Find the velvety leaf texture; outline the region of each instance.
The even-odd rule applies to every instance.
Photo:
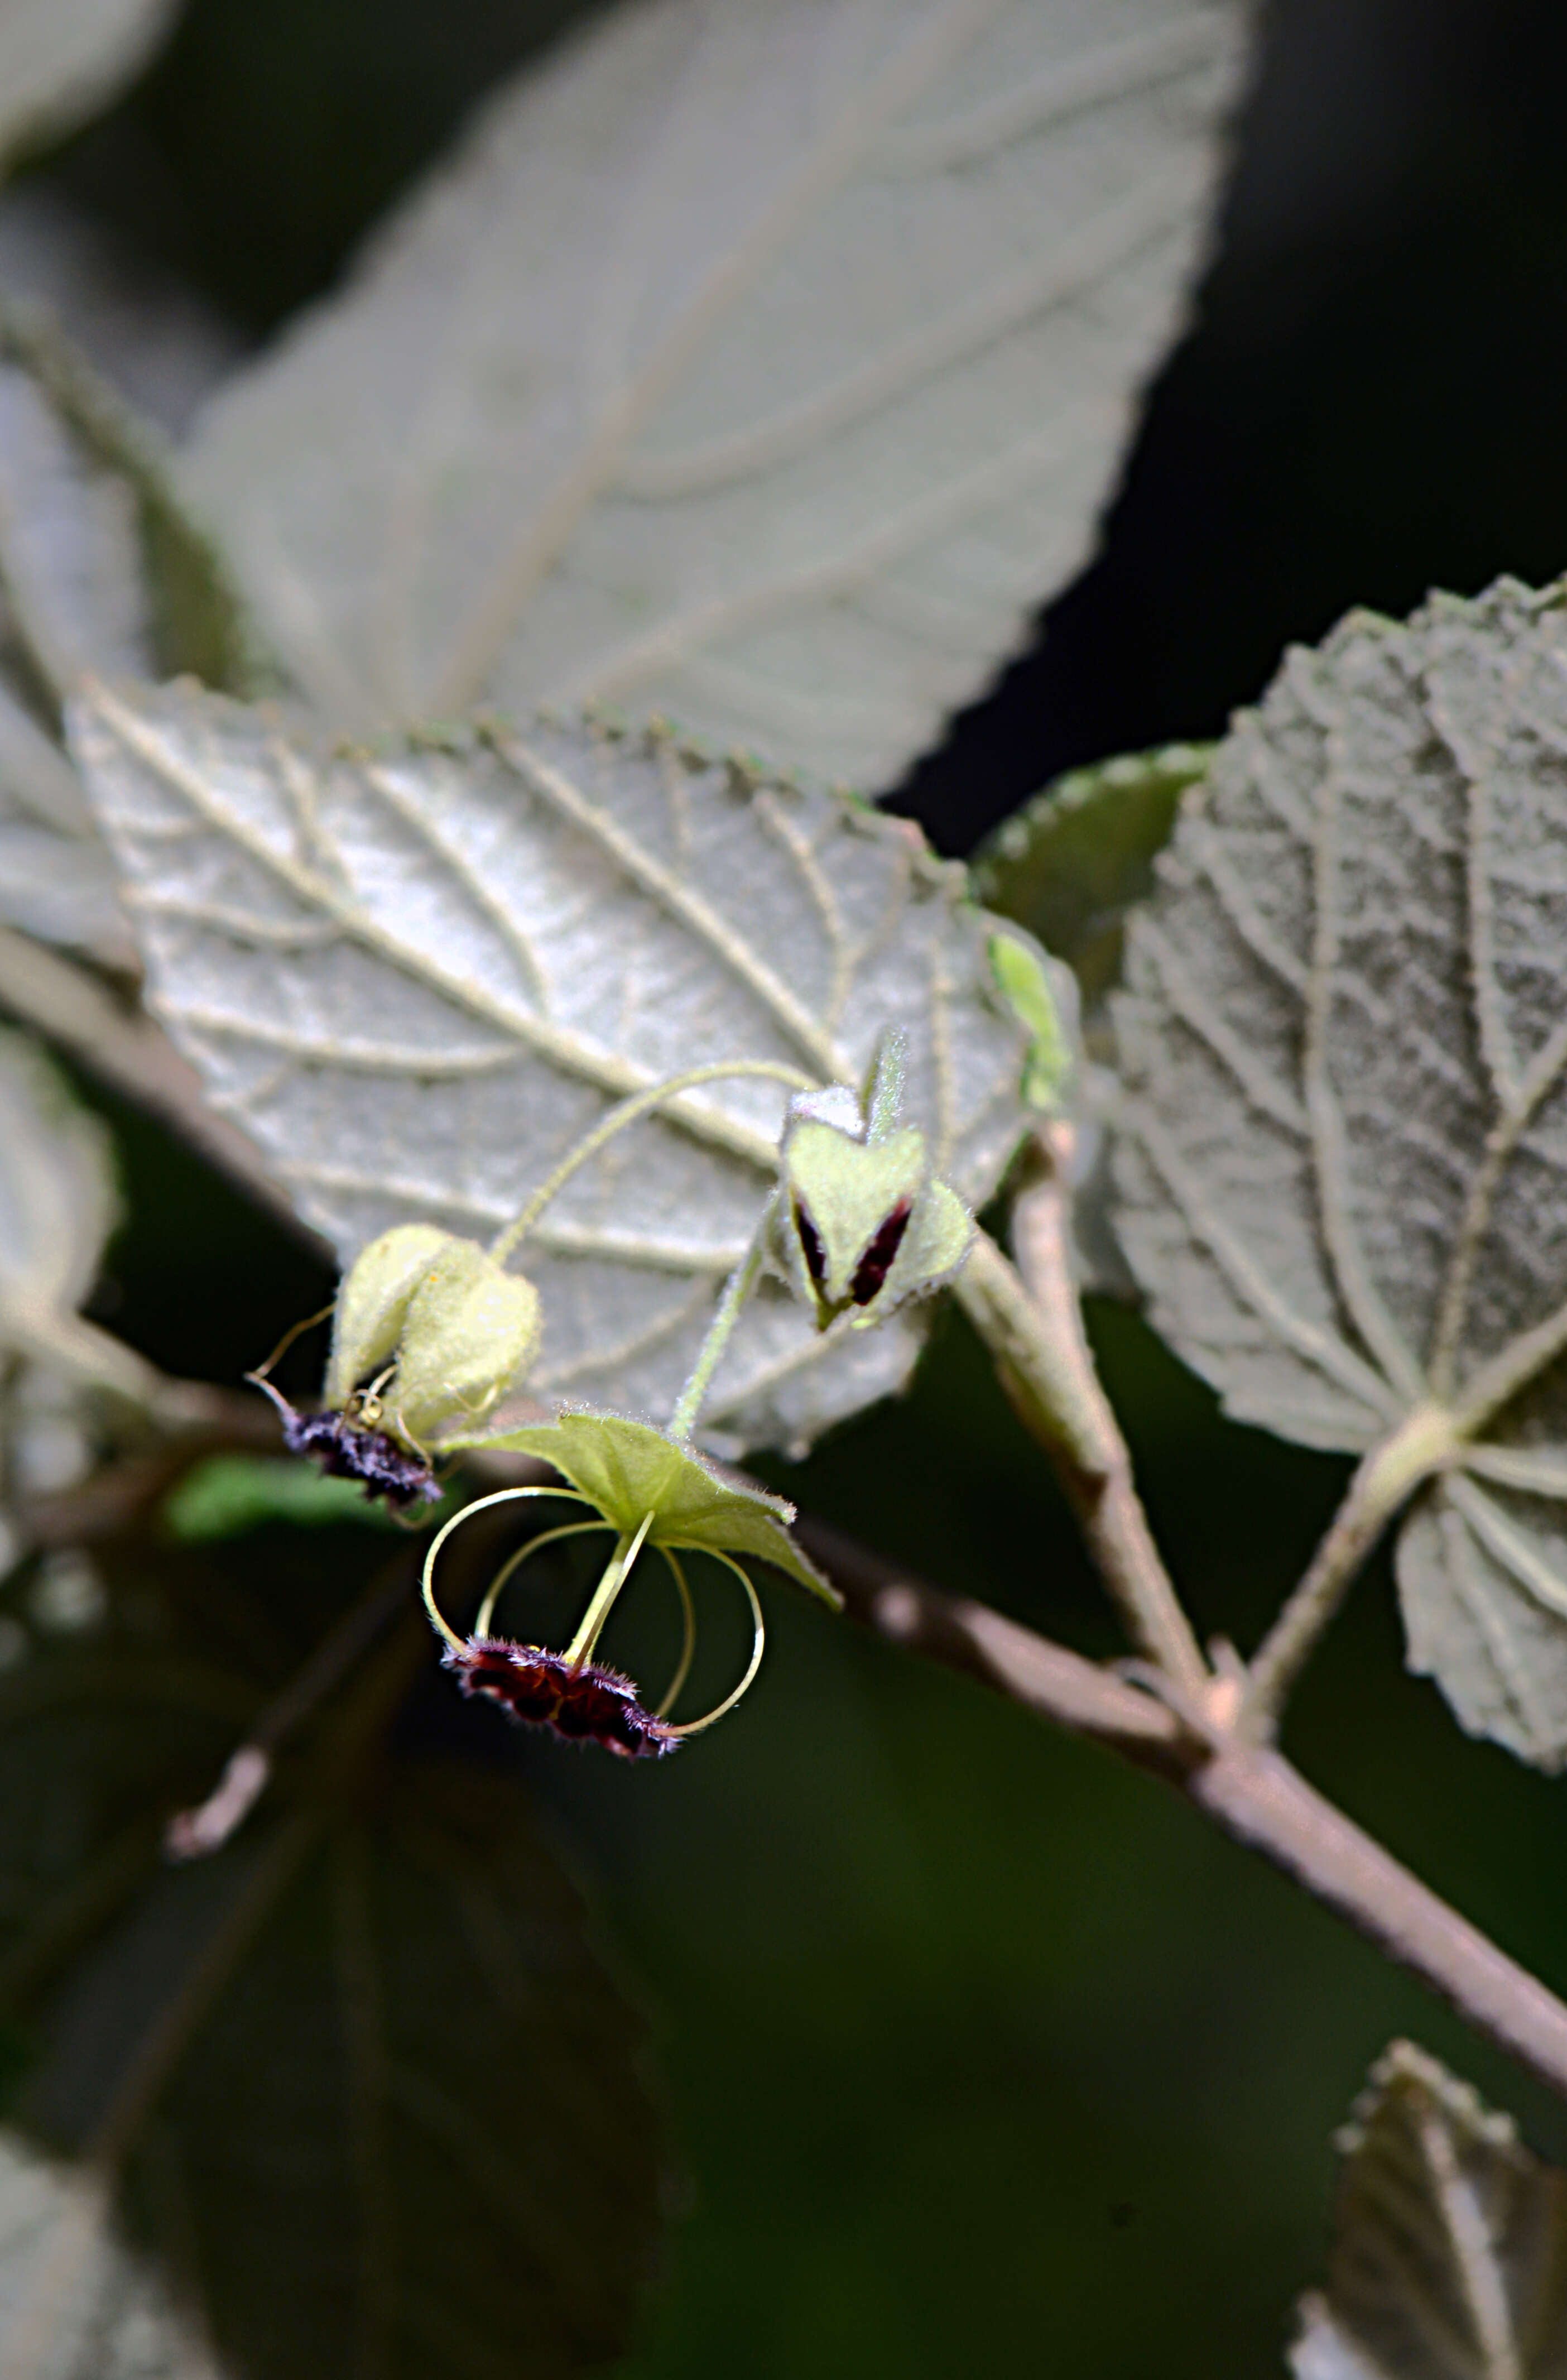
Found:
[[[1022,1128],[1018,1094],[1026,1036],[992,990],[984,916],[967,903],[962,871],[931,859],[916,830],[851,802],[693,753],[661,730],[629,735],[563,720],[312,762],[263,715],[177,687],[146,698],[99,692],[76,711],[74,742],[123,868],[157,1008],[210,1087],[345,1259],[389,1225],[419,1219],[488,1239],[617,1100],[693,1067],[734,1059],[784,1063],[817,1083],[860,1082],[887,1026],[909,1031],[906,1116],[925,1128],[937,1170],[974,1204],[990,1195]],[[543,1299],[544,1349],[529,1382],[540,1393],[666,1420],[696,1354],[723,1279],[744,1251],[774,1179],[785,1092],[776,1082],[712,1082],[623,1134],[550,1205],[516,1258]],[[803,1443],[826,1423],[900,1384],[918,1345],[917,1310],[872,1331],[818,1334],[805,1308],[771,1281],[747,1309],[718,1372],[703,1430],[720,1444]]]
[[[1163,1331],[1237,1415],[1307,1444],[1358,1451],[1428,1406],[1448,1414],[1457,1445],[1404,1523],[1397,1561],[1413,1666],[1436,1675],[1464,1724],[1549,1767],[1567,1756],[1567,614],[1561,588],[1539,594],[1505,580],[1475,602],[1438,596],[1406,625],[1354,613],[1315,651],[1294,651],[1259,710],[1239,716],[1160,866],[1160,892],[1129,935],[1128,990],[1116,1011],[1128,1083],[1118,1230]]]
[[[604,2368],[622,2353],[659,2220],[655,2121],[640,2080],[641,2028],[589,1949],[579,1900],[531,1831],[519,1779],[473,1757],[400,1755],[387,1739],[411,1683],[445,1701],[424,1626],[409,1613],[287,1758],[257,1813],[214,1857],[171,1868],[159,1849],[168,1815],[208,1792],[257,1702],[251,1646],[294,1644],[305,1607],[333,1608],[332,1557],[295,1550],[280,1587],[277,1537],[244,1576],[164,1547],[113,1555],[110,1633],[34,1654],[0,1682],[0,2012],[33,2046],[12,2113],[35,2142],[92,2162],[112,2185],[115,2228],[211,2348],[227,2380],[471,2380],[492,2374],[543,2380]],[[93,2380],[121,2366],[44,2361],[39,2371]],[[54,2310],[63,2338],[81,2311],[69,2301]],[[139,2380],[163,2380],[164,2365],[131,2366]],[[122,1590],[140,1616],[121,1632]],[[167,1625],[170,1592],[186,1609]]]
[[[1381,2059],[1341,2140],[1342,2158],[1328,2285],[1301,2302],[1301,2330],[1289,2359],[1294,2380],[1559,2380],[1567,2368],[1567,2177],[1522,2148],[1511,2119],[1488,2109],[1474,2092],[1412,2044],[1397,2042]]]
[[[1125,439],[1132,406],[1176,323],[1215,181],[1215,128],[1233,85],[1239,11],[1165,0],[652,0],[619,9],[489,107],[465,152],[406,208],[358,278],[213,400],[189,454],[189,483],[225,533],[266,631],[328,721],[355,730],[495,701],[613,701],[861,786],[891,781],[1013,644],[1027,613],[1081,566]]]

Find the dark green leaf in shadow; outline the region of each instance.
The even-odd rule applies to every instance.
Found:
[[[589,1948],[579,1899],[531,1831],[516,1778],[486,1763],[482,1731],[457,1755],[395,1750],[432,1662],[425,1630],[411,1615],[365,1659],[280,1771],[252,1820],[213,1859],[169,1867],[159,1852],[167,1816],[206,1792],[271,1685],[297,1668],[301,1615],[322,1590],[325,1540],[312,1534],[264,1598],[279,1540],[272,1531],[250,1565],[262,1592],[252,1610],[237,1547],[221,1572],[186,1548],[115,1569],[109,1636],[0,1678],[0,2013],[29,2023],[37,2048],[13,2115],[44,2146],[89,2159],[113,2180],[116,2216],[237,2380],[526,2380],[597,2369],[622,2352],[657,2227],[656,2128],[639,2072],[640,2029]]]
[[[1183,792],[1204,774],[1209,748],[1175,745],[1074,771],[1045,788],[987,839],[973,861],[977,893],[987,906],[1023,924],[1053,953],[1073,966],[1088,1006],[1100,1002],[1119,976],[1124,913],[1154,889],[1153,862],[1171,833]]]
[[[358,1482],[327,1476],[295,1460],[238,1454],[215,1455],[189,1470],[165,1501],[163,1517],[175,1537],[188,1543],[211,1542],[237,1536],[271,1521],[302,1525],[360,1524],[386,1530],[400,1526],[383,1506],[368,1500]]]
[[[1547,2380],[1567,2370],[1567,2177],[1521,2146],[1512,2119],[1493,2111],[1436,2060],[1408,2042],[1397,2042],[1380,2058],[1339,2143],[1342,2152],[1327,2286],[1300,2302],[1301,2329],[1289,2358],[1295,2380]]]

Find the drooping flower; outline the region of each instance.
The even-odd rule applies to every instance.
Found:
[[[322,1412],[301,1415],[270,1385],[265,1367],[250,1376],[278,1408],[289,1451],[313,1457],[332,1475],[363,1481],[366,1493],[401,1510],[439,1496],[431,1466],[448,1435],[480,1426],[526,1374],[537,1352],[541,1332],[538,1295],[527,1278],[507,1272],[483,1247],[432,1225],[397,1225],[367,1245],[343,1278],[333,1310],[333,1332]]]
[[[443,1661],[466,1694],[490,1698],[519,1723],[541,1726],[564,1740],[594,1742],[626,1759],[663,1756],[733,1708],[758,1673],[766,1637],[759,1599],[738,1555],[771,1563],[837,1609],[842,1600],[788,1533],[795,1511],[784,1500],[726,1481],[698,1455],[651,1426],[618,1415],[570,1412],[556,1421],[496,1434],[488,1443],[546,1459],[569,1484],[563,1489],[531,1487],[502,1490],[475,1501],[437,1535],[425,1561],[423,1584],[427,1609],[443,1642]],[[553,1496],[586,1506],[598,1517],[546,1533],[536,1543],[599,1526],[613,1533],[616,1545],[575,1636],[564,1652],[491,1634],[490,1621],[496,1598],[531,1548],[508,1562],[486,1596],[472,1633],[463,1637],[443,1615],[433,1591],[437,1566],[447,1539],[476,1512],[512,1500]],[[630,1679],[593,1658],[604,1624],[640,1553],[650,1546],[665,1556],[686,1615],[686,1642],[674,1680],[658,1709],[650,1709]],[[680,1555],[705,1552],[736,1573],[749,1602],[754,1621],[753,1652],[741,1682],[715,1708],[695,1719],[676,1723],[668,1716],[688,1670],[694,1642],[694,1609]]]

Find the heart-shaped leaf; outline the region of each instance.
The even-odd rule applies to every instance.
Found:
[[[1523,2149],[1511,2119],[1488,2109],[1474,2091],[1414,2046],[1400,2041],[1381,2058],[1339,2143],[1342,2154],[1327,2288],[1301,2301],[1301,2331],[1290,2353],[1294,2380],[1553,2380],[1567,2364],[1567,2177]]]
[[[472,705],[613,700],[857,785],[890,782],[1016,640],[1026,614],[1082,565],[1135,406],[1175,322],[1215,179],[1215,128],[1233,86],[1238,10],[1168,0],[655,0],[618,10],[494,103],[458,161],[413,200],[358,282],[228,385],[197,429],[189,483],[225,532],[268,634],[328,722],[355,731]]]
[[[1476,602],[1438,596],[1406,625],[1354,613],[1315,651],[1294,651],[1258,712],[1240,715],[1160,865],[1160,892],[1129,934],[1128,992],[1115,1009],[1128,1077],[1118,1230],[1160,1328],[1236,1414],[1311,1446],[1361,1451],[1416,1418],[1434,1475],[1402,1532],[1397,1560],[1413,1664],[1435,1674],[1463,1722],[1547,1767],[1567,1758],[1567,598],[1502,581]]]
[[[694,753],[667,732],[628,735],[562,721],[312,759],[261,714],[176,687],[152,697],[98,692],[76,711],[75,746],[126,876],[156,1005],[224,1110],[242,1124],[344,1260],[394,1223],[430,1220],[475,1237],[498,1232],[613,1103],[694,1067],[761,1061],[819,1084],[860,1084],[887,1026],[908,1030],[906,1115],[925,1131],[934,1170],[973,1205],[989,1196],[1022,1128],[1018,1097],[1026,1033],[992,990],[984,916],[968,905],[962,870],[933,860],[913,828],[841,798]],[[724,1277],[745,1251],[776,1177],[785,1086],[742,1079],[708,1083],[623,1133],[550,1204],[516,1257],[542,1296],[544,1347],[529,1384],[541,1391],[667,1419],[696,1354]],[[734,1444],[796,1443],[903,1381],[919,1343],[917,1307],[875,1330],[818,1332],[782,1282],[764,1282],[727,1347],[702,1424]]]

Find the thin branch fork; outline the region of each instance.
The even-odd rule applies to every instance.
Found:
[[[801,1520],[796,1533],[842,1591],[850,1615],[882,1638],[962,1672],[1046,1718],[1107,1746],[1171,1784],[1238,1841],[1261,1853],[1443,1998],[1462,2017],[1562,2096],[1567,2098],[1567,2007],[1320,1794],[1277,1752],[1193,1723],[1171,1705],[978,1603],[943,1594],[817,1521]]]

